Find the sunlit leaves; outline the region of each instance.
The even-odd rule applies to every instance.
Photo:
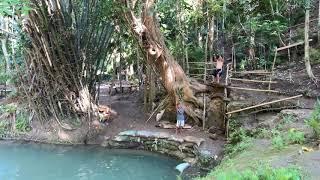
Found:
[[[18,11],[19,13],[20,14],[27,14],[30,9],[29,5],[30,5],[28,0],[1,0],[0,3],[0,15],[12,15],[13,12],[17,13]]]

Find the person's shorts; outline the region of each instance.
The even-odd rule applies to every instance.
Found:
[[[177,120],[176,126],[179,127],[184,127],[185,123],[185,121],[183,120]]]
[[[222,74],[222,69],[217,69],[213,70],[212,76],[213,75],[215,78],[217,75],[221,76]]]

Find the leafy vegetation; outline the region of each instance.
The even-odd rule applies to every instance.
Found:
[[[238,171],[224,172],[222,171],[214,172],[207,177],[208,178],[203,178],[203,180],[211,179],[213,177],[217,180],[300,180],[302,179],[302,175],[299,169],[295,168],[273,168],[269,166],[261,166],[256,169],[247,169],[242,171]]]
[[[16,105],[12,104],[8,104],[0,106],[0,112],[3,116],[2,115],[2,119],[0,119],[0,135],[4,135],[7,133],[15,133],[26,132],[31,130],[27,112],[26,112],[22,109],[18,109]],[[14,129],[15,131],[16,132],[12,132],[10,131]],[[13,127],[14,125],[14,128],[11,128]]]
[[[240,153],[252,145],[252,137],[248,136],[243,128],[238,128],[240,129],[231,133],[229,138],[229,142],[225,147],[225,153],[228,158],[231,158],[235,156],[236,154]]]
[[[281,149],[290,144],[303,144],[305,141],[305,136],[304,132],[299,131],[295,129],[291,129],[287,132],[280,132],[276,133],[272,139],[272,145],[277,149]]]
[[[16,130],[19,132],[26,132],[31,130],[30,125],[27,114],[22,112],[18,114],[16,118],[15,125]]]
[[[307,124],[312,128],[316,137],[316,138],[320,138],[320,100],[317,100],[317,102],[313,111],[309,120],[307,120]]]

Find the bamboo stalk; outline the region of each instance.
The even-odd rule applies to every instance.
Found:
[[[278,48],[275,50],[279,51],[287,49],[293,47],[304,44],[304,42],[302,41],[300,42],[295,43],[282,47]],[[313,39],[309,39],[309,42],[313,41],[311,40]]]
[[[272,74],[272,72],[262,71],[239,71],[241,72],[230,71],[230,73],[241,74]]]
[[[275,64],[277,57],[277,52],[279,51],[275,50],[274,61],[273,59],[272,70],[271,69],[272,73],[269,80],[269,84],[268,88],[270,91],[271,87],[271,82],[274,75],[274,73]]]
[[[272,82],[268,81],[256,80],[246,79],[232,78],[228,78],[231,80],[237,81],[250,82],[265,83],[278,83],[275,81],[270,81]]]
[[[236,87],[227,87],[231,89],[245,90],[250,91],[265,92],[270,92],[279,93],[279,91],[271,90],[257,89],[248,88]]]
[[[227,115],[243,111],[251,109],[258,107],[261,107],[262,106],[271,104],[279,102],[293,99],[298,98],[304,96],[302,95],[298,95],[296,96],[295,96],[287,98],[282,99],[269,102],[263,103],[256,105],[248,107],[233,111],[225,113],[227,114]]]

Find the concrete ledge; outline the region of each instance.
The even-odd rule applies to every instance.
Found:
[[[218,162],[221,157],[217,157],[222,153],[217,154],[213,154],[212,152],[202,149],[202,145],[205,141],[205,139],[192,136],[184,136],[174,135],[164,132],[143,131],[129,130],[120,133],[112,139],[107,140],[101,145],[110,148],[118,148],[135,149],[139,149],[156,152],[168,155],[180,159],[193,165],[197,164],[201,166],[211,166],[218,163]]]

